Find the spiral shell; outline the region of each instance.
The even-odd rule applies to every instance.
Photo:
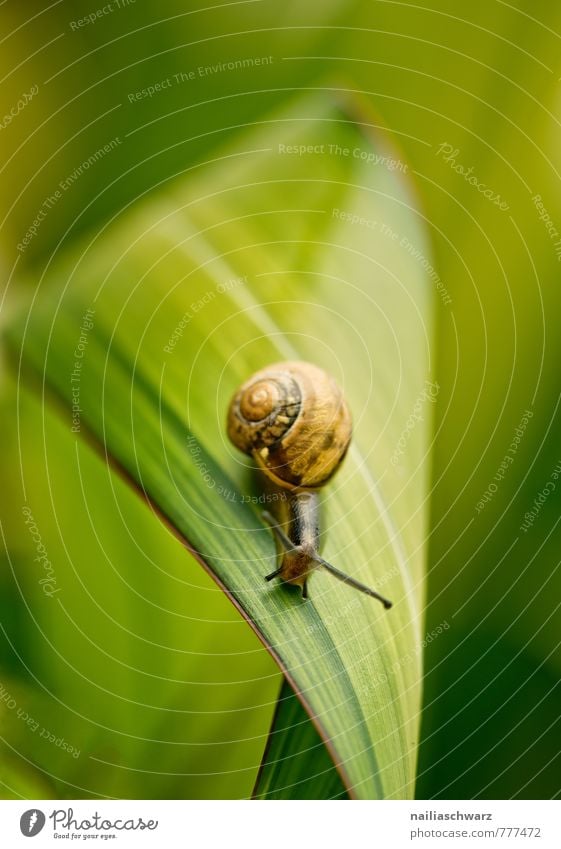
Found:
[[[228,435],[233,444],[246,454],[253,456],[261,469],[278,485],[291,489],[305,489],[320,487],[334,474],[346,453],[352,435],[352,423],[350,413],[341,391],[333,378],[321,369],[307,362],[291,361],[271,365],[257,372],[238,389],[230,404],[227,425]]]

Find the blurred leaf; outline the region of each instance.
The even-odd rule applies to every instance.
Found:
[[[441,1],[428,5],[362,4],[362,31],[339,41],[331,55],[333,68],[351,76],[353,87],[366,89],[403,146],[414,171],[432,236],[437,269],[453,301],[447,309],[437,300],[437,379],[441,387],[436,416],[426,616],[428,633],[446,619],[451,626],[425,653],[423,741],[417,787],[418,798],[506,798],[519,792],[521,797],[548,798],[559,792],[558,771],[559,729],[550,723],[558,691],[548,692],[561,667],[561,627],[559,549],[560,487],[548,498],[531,530],[520,529],[560,459],[561,292],[558,253],[533,198],[538,194],[556,229],[561,234],[561,119],[561,6],[549,3],[525,4],[475,2],[464,8]],[[509,209],[502,210],[463,176],[461,168],[506,201]],[[527,408],[534,412],[514,455],[508,450]],[[483,509],[476,507],[490,484],[498,489]],[[535,700],[530,723],[517,724],[528,708],[534,686]],[[506,454],[513,460],[504,476],[500,468]],[[499,704],[506,706],[490,719]]]
[[[8,553],[0,563],[0,683],[15,702],[13,708],[0,700],[1,762],[19,764],[45,783],[46,790],[27,798],[117,797],[122,798],[237,798],[250,796],[279,687],[279,670],[236,611],[180,543],[83,440],[77,440],[55,409],[40,404],[40,389],[33,383],[26,389],[21,385],[16,419],[15,392],[4,392],[0,408],[0,437],[7,456],[0,470],[0,487],[7,496],[2,504],[1,543]],[[47,595],[39,581],[47,575],[21,509],[28,506],[53,570],[55,595]]]
[[[458,687],[448,683],[444,694],[437,693],[439,664],[452,665],[445,652],[450,649],[450,640],[441,649],[436,644],[426,682],[430,721],[420,760],[418,779],[421,790],[433,788],[434,798],[503,799],[538,799],[555,797],[561,759],[559,747],[560,703],[560,682],[558,673],[550,657],[537,658],[531,649],[520,645],[515,629],[510,633],[498,633],[484,624],[467,633],[462,629],[452,644],[452,657],[457,671]],[[479,706],[483,701],[486,705],[485,716]],[[459,637],[463,637],[463,645],[454,645]]]
[[[26,104],[0,133],[2,192],[0,196],[1,244],[10,263],[17,259],[21,267],[39,263],[89,228],[100,224],[200,160],[286,98],[316,72],[316,66],[303,71],[300,63],[289,61],[292,56],[326,52],[337,35],[335,26],[349,14],[349,0],[327,0],[310,8],[296,0],[285,0],[281,22],[273,0],[243,0],[202,4],[193,9],[178,0],[161,0],[156,7],[144,2],[126,3],[83,23],[97,11],[88,0],[76,0],[72,3],[2,4],[2,117],[22,102]]]
[[[429,256],[423,225],[408,184],[407,168],[381,135],[372,141],[374,118],[349,105],[363,127],[318,95],[271,119],[191,174],[189,182],[172,182],[161,196],[139,207],[53,266],[47,275],[58,286],[44,289],[29,310],[22,346],[23,363],[38,373],[62,400],[68,426],[93,433],[110,456],[192,548],[257,631],[298,692],[336,756],[348,791],[360,798],[410,797],[414,780],[420,692],[420,651],[427,438],[432,395],[427,383],[431,332],[431,288],[422,260]],[[262,582],[274,556],[273,541],[258,516],[259,491],[244,471],[250,465],[225,443],[223,420],[227,402],[236,385],[264,363],[297,356],[327,367],[344,385],[356,422],[354,447],[325,499],[325,557],[391,597],[396,605],[388,614],[372,600],[320,573],[313,579],[309,603],[283,587]],[[72,418],[72,378],[76,374],[80,411]],[[405,239],[418,252],[402,250]],[[305,151],[286,145],[312,145]],[[402,434],[405,447],[395,454]]]
[[[17,760],[8,756],[1,759],[0,766],[0,799],[44,799],[55,798],[51,787],[28,764],[22,763]]]

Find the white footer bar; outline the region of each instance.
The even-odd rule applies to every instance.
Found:
[[[82,845],[128,847],[235,847],[243,845],[244,849],[281,849],[307,847],[334,849],[361,847],[431,847],[455,845],[459,847],[534,847],[538,849],[561,849],[561,801],[446,801],[442,802],[382,801],[345,802],[299,801],[258,802],[244,801],[129,801],[0,801],[1,846]]]

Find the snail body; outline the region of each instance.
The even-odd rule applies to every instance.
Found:
[[[275,518],[265,511],[263,517],[271,527],[279,546],[281,557],[280,566],[266,580],[279,576],[284,582],[301,587],[303,597],[307,599],[307,581],[314,568],[322,567],[341,580],[378,599],[388,608],[392,604],[374,591],[338,570],[319,556],[320,523],[318,490],[333,477],[346,455],[352,437],[352,421],[350,412],[341,390],[331,376],[316,366],[302,361],[288,361],[272,365],[257,372],[239,388],[230,402],[227,424],[228,436],[235,446],[254,459],[258,468],[268,481],[270,487],[279,489],[281,496],[276,503]]]

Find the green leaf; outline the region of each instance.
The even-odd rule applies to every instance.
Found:
[[[253,794],[256,799],[282,799],[286,798],[309,799],[323,799],[346,798],[346,792],[333,762],[319,734],[311,722],[301,703],[288,683],[284,680],[262,764]]]
[[[98,233],[51,266],[26,319],[21,344],[22,359],[61,400],[68,428],[75,427],[76,439],[87,432],[181,536],[246,617],[279,664],[333,753],[348,793],[359,798],[410,797],[413,793],[418,733],[428,433],[434,386],[428,384],[432,293],[426,269],[429,256],[424,225],[409,184],[407,168],[357,103],[338,108],[327,95],[317,94],[255,126],[233,149],[226,149]],[[324,496],[324,557],[359,579],[384,591],[395,603],[391,611],[322,573],[313,576],[308,603],[287,588],[262,581],[274,558],[274,544],[259,515],[261,491],[246,462],[225,440],[224,415],[232,391],[257,367],[283,358],[306,358],[330,370],[343,386],[355,418],[355,438],[347,460]],[[72,400],[80,409],[72,419]]]

